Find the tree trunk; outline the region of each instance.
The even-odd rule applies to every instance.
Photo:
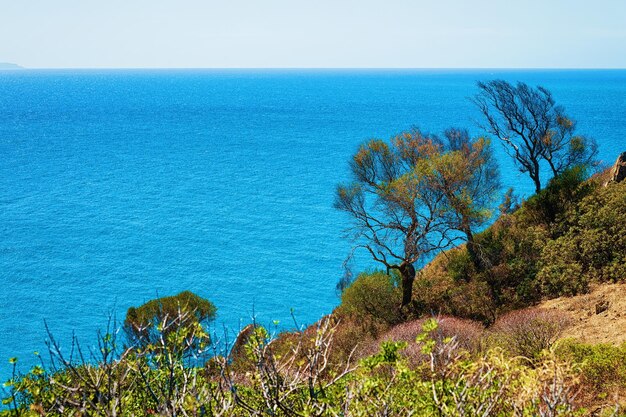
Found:
[[[483,263],[478,255],[476,245],[474,241],[473,234],[469,226],[464,226],[464,232],[466,235],[467,242],[466,246],[469,257],[478,272],[483,270]]]
[[[400,272],[402,280],[402,299],[401,308],[407,306],[412,300],[412,290],[413,284],[416,274],[415,269],[412,264],[408,263],[402,263],[398,268]]]
[[[538,194],[541,190],[540,169],[538,161],[534,160],[533,163],[533,172],[529,172],[529,174],[534,183],[535,187],[535,193]]]

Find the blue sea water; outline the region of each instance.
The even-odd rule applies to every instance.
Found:
[[[0,72],[0,379],[9,376],[8,358],[17,355],[24,371],[35,361],[32,351],[45,352],[44,318],[60,342],[67,348],[73,331],[86,346],[94,344],[96,330],[104,327],[111,312],[123,321],[126,309],[156,297],[190,290],[213,301],[218,308],[218,323],[235,332],[255,315],[261,324],[279,320],[284,328],[292,327],[291,311],[300,323],[312,323],[339,304],[335,287],[351,244],[341,237],[349,219],[332,209],[335,184],[348,179],[346,163],[361,141],[373,137],[387,138],[415,125],[436,133],[450,126],[465,126],[477,134],[479,116],[467,98],[476,92],[475,81],[497,78],[545,85],[577,121],[580,131],[598,139],[601,159],[610,164],[626,146],[626,71],[544,71],[432,70],[409,71],[201,70],[28,70]],[[505,186],[514,186],[520,194],[529,195],[533,184],[515,170],[496,142]],[[363,253],[356,261],[356,269],[372,266]]]

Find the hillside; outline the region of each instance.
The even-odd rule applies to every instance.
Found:
[[[23,67],[13,63],[8,63],[0,62],[0,70],[6,70],[19,69],[23,69]]]
[[[421,271],[414,289],[414,297],[418,315],[433,312],[475,320],[490,324],[499,316],[509,311],[539,304],[545,300],[585,294],[597,285],[620,282],[626,275],[626,181],[618,181],[623,178],[625,155],[621,155],[614,168],[587,180],[585,172],[573,170],[554,180],[542,191],[508,212],[502,212],[494,224],[475,237],[486,266],[480,271],[472,265],[464,246],[442,253]]]
[[[567,338],[574,338],[582,342],[591,344],[604,343],[619,345],[626,342],[626,283],[598,285],[592,288],[589,293],[570,297],[561,297],[543,302],[538,306],[549,310],[560,310],[568,313],[573,319],[572,326],[565,330],[562,337]]]

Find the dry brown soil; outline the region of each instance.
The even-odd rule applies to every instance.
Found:
[[[573,325],[563,333],[563,337],[572,337],[587,343],[607,343],[618,345],[626,342],[626,283],[619,284],[604,284],[591,289],[590,293],[573,297],[564,297],[543,302],[540,307],[548,309],[557,309],[568,312],[573,320]],[[597,306],[601,311],[608,301],[608,307],[605,311],[597,312]]]

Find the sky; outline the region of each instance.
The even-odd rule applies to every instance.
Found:
[[[308,0],[0,0],[0,62],[11,62],[30,68],[234,68],[496,68],[626,68],[626,0]]]

